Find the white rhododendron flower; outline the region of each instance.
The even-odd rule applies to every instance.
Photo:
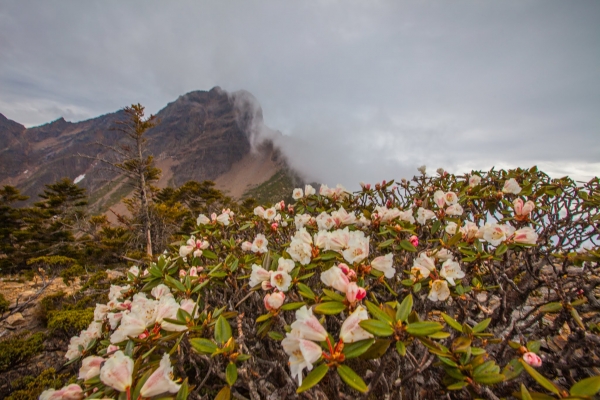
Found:
[[[429,271],[433,271],[436,269],[435,264],[435,260],[427,255],[425,252],[423,252],[419,254],[419,255],[413,262],[414,267],[415,266],[421,266],[429,270]]]
[[[436,203],[439,208],[443,208],[446,204],[446,201],[444,192],[440,190],[435,191],[433,197],[435,203]]]
[[[504,184],[502,191],[504,193],[514,194],[516,195],[520,193],[522,189],[521,188],[518,183],[514,178],[509,178]]]
[[[473,241],[477,236],[479,232],[479,228],[474,222],[468,221],[460,228],[460,233],[461,231],[462,235],[463,240],[469,241]]]
[[[369,237],[365,237],[364,232],[360,231],[351,231],[350,236],[348,242],[348,247],[341,252],[343,256],[346,261],[352,264],[361,262],[368,257],[369,253]]]
[[[96,307],[94,311],[94,321],[101,321],[105,319],[109,311],[110,310],[108,306],[103,304],[96,304]]]
[[[446,233],[453,235],[456,233],[457,228],[457,224],[454,222],[449,222],[447,226],[445,228]]]
[[[423,165],[417,168],[417,169],[421,174],[425,175],[426,173],[426,165]]]
[[[321,273],[320,278],[322,282],[326,285],[346,294],[346,290],[349,283],[349,280],[346,274],[337,266],[333,266],[325,271]]]
[[[248,241],[244,241],[243,243],[242,241],[241,247],[243,251],[251,251],[252,249],[252,243]]]
[[[428,295],[428,299],[432,301],[444,301],[450,297],[450,291],[448,287],[448,282],[444,280],[436,280],[432,282],[431,289]]]
[[[446,205],[451,206],[458,203],[458,197],[456,194],[456,193],[450,191],[450,192],[445,193],[444,197],[446,204]]]
[[[259,207],[254,208],[253,212],[255,213],[253,214],[262,218],[264,217],[264,215],[265,209],[261,206],[257,206]]]
[[[507,225],[501,225],[494,223],[486,224],[481,230],[483,239],[492,245],[497,246],[504,241],[514,232],[514,227]]]
[[[514,232],[513,240],[518,243],[529,244],[533,245],[537,243],[538,238],[538,234],[532,228],[528,227],[524,227]]]
[[[305,185],[304,194],[306,196],[308,196],[316,194],[316,191],[314,187],[313,188],[310,184],[306,184],[308,185]]]
[[[303,196],[304,198],[303,190],[300,188],[296,188],[293,190],[292,197],[295,200],[301,199]]]
[[[193,316],[193,318],[197,318],[199,316],[199,312],[197,308],[195,314],[196,315],[192,315],[194,308],[196,308],[196,304],[194,300],[190,299],[183,299],[180,304],[180,308],[185,311],[189,314]]]
[[[291,282],[292,278],[287,272],[283,271],[275,271],[271,273],[270,282],[271,286],[276,288],[280,291],[285,292],[289,289]]]
[[[39,400],[79,400],[85,397],[82,389],[79,385],[75,384],[71,384],[64,387],[59,390],[51,389],[46,390],[41,393]]]
[[[202,214],[200,214],[197,219],[196,222],[198,226],[208,224],[212,221],[206,216],[207,215]]]
[[[263,218],[268,221],[271,221],[275,219],[278,214],[276,209],[274,207],[270,207],[272,208],[265,209],[263,214]]]
[[[100,374],[100,369],[101,365],[104,361],[104,357],[94,356],[88,356],[82,360],[82,365],[79,371],[78,378],[85,381],[90,379]]]
[[[292,239],[289,247],[287,251],[290,255],[294,261],[298,262],[303,265],[307,265],[310,263],[312,256],[312,238],[305,228],[300,228],[302,229],[298,230]]]
[[[252,272],[250,278],[249,285],[250,287],[254,287],[261,284],[261,283],[265,281],[269,281],[271,277],[270,272],[266,270],[260,266],[256,264],[252,264]]]
[[[336,226],[346,225],[350,225],[355,223],[356,221],[356,217],[354,214],[350,214],[342,207],[340,207],[338,211],[334,211],[331,213],[331,217],[335,222]]]
[[[123,292],[125,292],[130,289],[130,285],[121,286],[115,285],[111,285],[110,288],[108,296],[109,300],[117,300],[122,298],[123,294]]]
[[[229,225],[229,220],[231,217],[230,213],[228,212],[224,212],[217,217],[217,222],[218,222],[226,226]]]
[[[294,222],[296,226],[297,230],[302,228],[306,225],[310,223],[313,218],[311,215],[307,214],[299,214],[294,217]]]
[[[444,262],[444,261],[453,259],[453,254],[447,249],[441,249],[436,253],[435,253],[434,257],[440,261]]]
[[[132,376],[134,364],[133,360],[121,351],[117,351],[111,356],[107,360],[102,367],[100,373],[100,380],[106,385],[120,392],[126,392],[131,387],[132,381]]]
[[[268,247],[268,241],[264,235],[262,234],[257,234],[257,235],[253,242],[252,241],[251,251],[255,253],[259,253],[262,254],[267,252],[268,250],[267,245]]]
[[[293,331],[286,334],[286,338],[282,339],[282,346],[284,350],[289,357],[289,364],[292,378],[297,378],[300,386],[302,383],[302,372],[305,367],[310,372],[313,368],[313,364],[322,356],[322,349],[317,343],[304,339],[300,336],[298,331]]]
[[[345,343],[351,343],[362,340],[369,339],[374,337],[372,334],[366,331],[359,325],[360,321],[370,319],[366,309],[362,306],[358,306],[354,312],[343,322],[340,332],[340,339]]]
[[[325,212],[320,213],[315,219],[315,221],[317,224],[318,229],[322,231],[327,231],[331,229],[336,226],[336,222],[334,218],[330,215]],[[297,228],[300,229],[301,227]]]
[[[283,271],[289,273],[291,273],[294,268],[295,268],[295,264],[293,260],[287,259],[282,258],[284,257],[280,257],[278,260],[278,265],[277,270],[279,271]]]
[[[416,219],[419,224],[423,225],[427,222],[426,221],[435,217],[435,213],[433,211],[425,209],[421,207],[417,210],[417,217]]]
[[[383,272],[385,277],[389,279],[393,278],[396,272],[395,268],[393,266],[393,253],[389,253],[384,256],[377,257],[371,262],[371,266],[378,271]]]
[[[463,214],[465,212],[464,211],[463,207],[459,204],[458,203],[452,205],[447,208],[446,207],[445,213],[450,216],[459,216]]]
[[[165,319],[177,319],[177,313],[180,307],[180,306],[174,298],[170,297],[162,297],[157,306],[156,313],[156,323],[159,323],[164,330],[173,332],[184,331],[188,329],[186,325],[175,324],[165,321]]]
[[[461,279],[465,277],[465,273],[461,270],[460,266],[457,262],[450,260],[446,260],[443,264],[440,271],[440,276],[448,281],[449,285],[455,286],[455,279]]]
[[[124,314],[117,329],[113,333],[110,338],[110,342],[114,344],[122,342],[126,340],[130,337],[136,337],[143,333],[148,325],[145,318],[143,318],[140,314],[136,313],[130,313],[128,314]]]
[[[478,175],[472,175],[469,179],[469,186],[472,187],[478,186],[480,183],[482,178]]]
[[[158,300],[165,296],[168,297],[173,297],[170,288],[164,284],[161,283],[155,287],[151,290],[151,295],[157,299]]]
[[[312,310],[307,308],[306,306],[303,306],[295,312],[296,320],[291,325],[292,330],[296,330],[301,338],[318,342],[325,341],[328,335],[324,327],[320,323],[317,318],[313,315]]]
[[[162,358],[158,367],[146,381],[142,387],[140,393],[141,396],[145,398],[152,397],[164,393],[176,393],[179,391],[180,385],[176,384],[172,379],[173,370],[168,353],[165,353]]]

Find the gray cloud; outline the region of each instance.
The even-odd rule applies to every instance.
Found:
[[[287,136],[284,148],[292,163],[314,179],[333,184],[340,182],[354,187],[359,180],[372,181],[412,175],[418,165],[442,166],[453,172],[496,165],[506,167],[540,165],[557,175],[571,174],[584,178],[600,174],[600,45],[600,3],[594,0],[573,2],[550,1],[454,2],[339,1],[287,2],[272,1],[106,2],[36,2],[0,0],[0,113],[27,125],[44,123],[62,116],[69,120],[85,119],[141,101],[153,113],[185,92],[219,86],[228,91],[249,90],[261,104],[266,124]]]

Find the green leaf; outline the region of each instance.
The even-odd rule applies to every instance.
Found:
[[[562,304],[559,302],[552,302],[546,304],[538,309],[542,312],[551,313],[555,312],[559,312],[562,308]]]
[[[215,398],[215,400],[230,400],[231,398],[231,392],[229,386],[224,386],[219,392]]]
[[[415,336],[426,336],[442,330],[443,326],[436,322],[431,322],[425,321],[427,322],[418,322],[412,323],[408,325],[406,330],[410,335]]]
[[[185,286],[178,280],[175,279],[168,275],[165,277],[165,281],[169,284],[169,286],[175,287],[178,290],[182,292],[185,292],[186,290]]]
[[[441,221],[437,220],[436,219],[432,225],[431,234],[434,235],[440,229],[441,225]]]
[[[491,318],[488,318],[478,323],[478,324],[473,327],[473,331],[474,333],[478,333],[482,332],[487,328],[491,321]]]
[[[375,304],[367,300],[365,304],[370,314],[372,315],[379,320],[386,323],[391,324],[394,322],[391,316],[389,316],[386,312],[382,310]]]
[[[468,337],[462,337],[462,336],[455,339],[452,344],[452,348],[454,352],[459,353],[463,353],[467,352],[471,345],[471,339]]]
[[[584,379],[578,382],[572,386],[569,393],[573,396],[593,396],[597,394],[600,390],[600,375]]]
[[[379,358],[386,353],[391,343],[391,341],[387,339],[377,339],[369,349],[365,353],[360,356],[360,359],[375,359]]]
[[[190,343],[194,349],[200,353],[211,355],[219,348],[215,343],[208,339],[202,338],[195,338],[190,340]]]
[[[369,319],[365,320],[359,322],[359,324],[362,328],[368,332],[380,337],[386,337],[391,336],[394,332],[390,324],[377,320]]]
[[[484,374],[474,375],[473,378],[476,382],[486,385],[491,385],[499,383],[504,381],[505,380],[505,376],[501,374],[495,373],[482,373]]]
[[[468,383],[463,381],[460,381],[448,386],[447,389],[450,390],[460,390],[467,386]]]
[[[400,243],[399,242],[401,248],[407,251],[411,252],[415,252],[417,251],[416,247],[406,240],[401,240]]]
[[[321,260],[326,261],[337,258],[339,254],[337,252],[331,251],[327,251],[323,253],[321,253],[320,258]]]
[[[272,318],[273,316],[273,314],[271,313],[266,313],[268,314],[264,314],[258,317],[256,320],[257,323],[265,321]]]
[[[302,297],[314,300],[316,297],[315,293],[306,285],[302,283],[297,283],[296,285],[299,293]]]
[[[346,359],[356,358],[364,353],[372,346],[376,339],[367,339],[347,344],[346,343],[343,349],[343,353]]]
[[[523,367],[521,363],[515,358],[510,361],[502,370],[502,374],[505,375],[507,381],[510,380],[514,379],[520,375],[524,368]]]
[[[228,321],[221,315],[217,320],[215,327],[214,337],[217,342],[223,344],[231,338],[232,334],[232,329]]]
[[[529,392],[525,386],[521,383],[521,399],[524,400],[533,400]]]
[[[539,341],[529,341],[526,346],[529,351],[534,353],[538,353],[538,350],[539,352],[541,346],[541,342]]]
[[[331,290],[327,289],[323,289],[323,293],[333,301],[342,302],[344,301],[345,297]]]
[[[448,246],[453,246],[459,242],[462,238],[462,234],[460,231],[458,232],[450,238],[446,244]]]
[[[345,365],[339,365],[337,368],[337,372],[344,382],[354,389],[362,393],[366,393],[368,390],[367,386],[360,376],[359,376],[349,367]]]
[[[281,310],[289,311],[292,310],[296,310],[307,304],[304,302],[291,302],[293,303],[288,303],[283,305],[281,308]]]
[[[444,313],[441,313],[442,316],[446,323],[454,329],[458,331],[458,332],[462,332],[463,331],[462,326],[460,323],[448,315]]]
[[[213,259],[213,260],[218,258],[216,254],[213,252],[209,250],[203,250],[201,255],[208,259]]]
[[[268,334],[269,337],[275,340],[276,340],[280,341],[284,339],[284,337],[281,333],[273,331],[269,331]]]
[[[140,396],[140,392],[143,386],[149,378],[154,371],[153,369],[150,369],[144,373],[141,378],[137,383],[132,393],[133,396],[137,396],[136,399]]]
[[[412,294],[409,294],[409,295],[405,297],[400,305],[398,306],[396,315],[396,319],[405,323],[408,317],[408,316],[412,310],[413,304],[413,299]]]
[[[382,249],[388,247],[394,243],[395,239],[393,238],[391,239],[389,239],[383,242],[378,245],[378,248]]]
[[[347,308],[344,303],[336,301],[332,301],[330,302],[326,302],[318,304],[314,309],[314,312],[318,314],[333,315],[338,314]]]
[[[508,250],[508,246],[504,243],[501,244],[501,245],[497,247],[495,252],[495,256],[499,256],[498,257],[504,254]]]
[[[396,344],[396,349],[399,355],[403,357],[406,355],[406,344],[402,341],[397,341]]]
[[[570,308],[570,310],[569,310],[571,315],[577,324],[581,329],[585,331],[585,326],[578,313],[576,309],[574,308]]]
[[[321,364],[313,369],[303,380],[302,384],[296,391],[298,394],[307,390],[311,388],[320,382],[326,374],[330,368],[325,364]]]
[[[238,373],[236,364],[232,362],[231,362],[227,365],[226,370],[226,380],[229,386],[233,386],[237,380],[238,376]]]
[[[537,381],[541,386],[555,394],[560,396],[560,392],[558,388],[554,384],[539,373],[532,367],[526,363],[520,358],[520,362],[531,377]]]

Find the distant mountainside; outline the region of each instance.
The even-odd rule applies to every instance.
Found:
[[[289,170],[281,154],[269,139],[281,134],[270,129],[263,124],[262,111],[256,99],[246,91],[228,93],[216,87],[208,91],[194,91],[181,96],[157,113],[160,123],[147,132],[149,153],[154,155],[157,165],[162,171],[159,187],[178,186],[189,180],[214,180],[218,188],[237,198],[243,197],[245,193],[276,178],[279,182],[282,174],[290,181],[297,175]],[[71,178],[87,189],[98,209],[105,209],[119,200],[126,192],[121,177],[96,161],[76,156],[78,153],[106,158],[112,157],[112,151],[104,146],[119,146],[123,134],[112,129],[126,117],[122,110],[85,121],[73,123],[60,119],[38,127],[27,128],[0,115],[0,186],[9,184],[19,187],[23,193],[31,197],[30,202],[37,201],[44,185],[65,177]]]

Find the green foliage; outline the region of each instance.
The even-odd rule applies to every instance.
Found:
[[[26,400],[37,399],[43,391],[51,388],[54,389],[58,389],[63,386],[69,381],[70,375],[68,374],[58,374],[54,368],[49,368],[36,375],[30,375],[14,380],[11,384],[11,394],[5,400]]]
[[[270,204],[284,200],[286,204],[292,201],[291,194],[293,190],[300,180],[291,171],[282,169],[276,173],[267,181],[245,192],[242,197],[255,199],[260,204]]]
[[[59,275],[63,280],[64,283],[68,286],[71,281],[85,273],[85,269],[80,265],[79,264],[75,264],[61,271]]]
[[[93,319],[94,310],[91,307],[83,310],[68,310],[54,311],[50,312],[48,319],[48,329],[53,333],[61,333],[68,337],[75,336],[81,331],[87,328]]]
[[[28,336],[28,332],[24,332],[17,336],[0,342],[0,372],[6,371],[27,360],[42,351],[45,337],[43,333],[38,333]]]

